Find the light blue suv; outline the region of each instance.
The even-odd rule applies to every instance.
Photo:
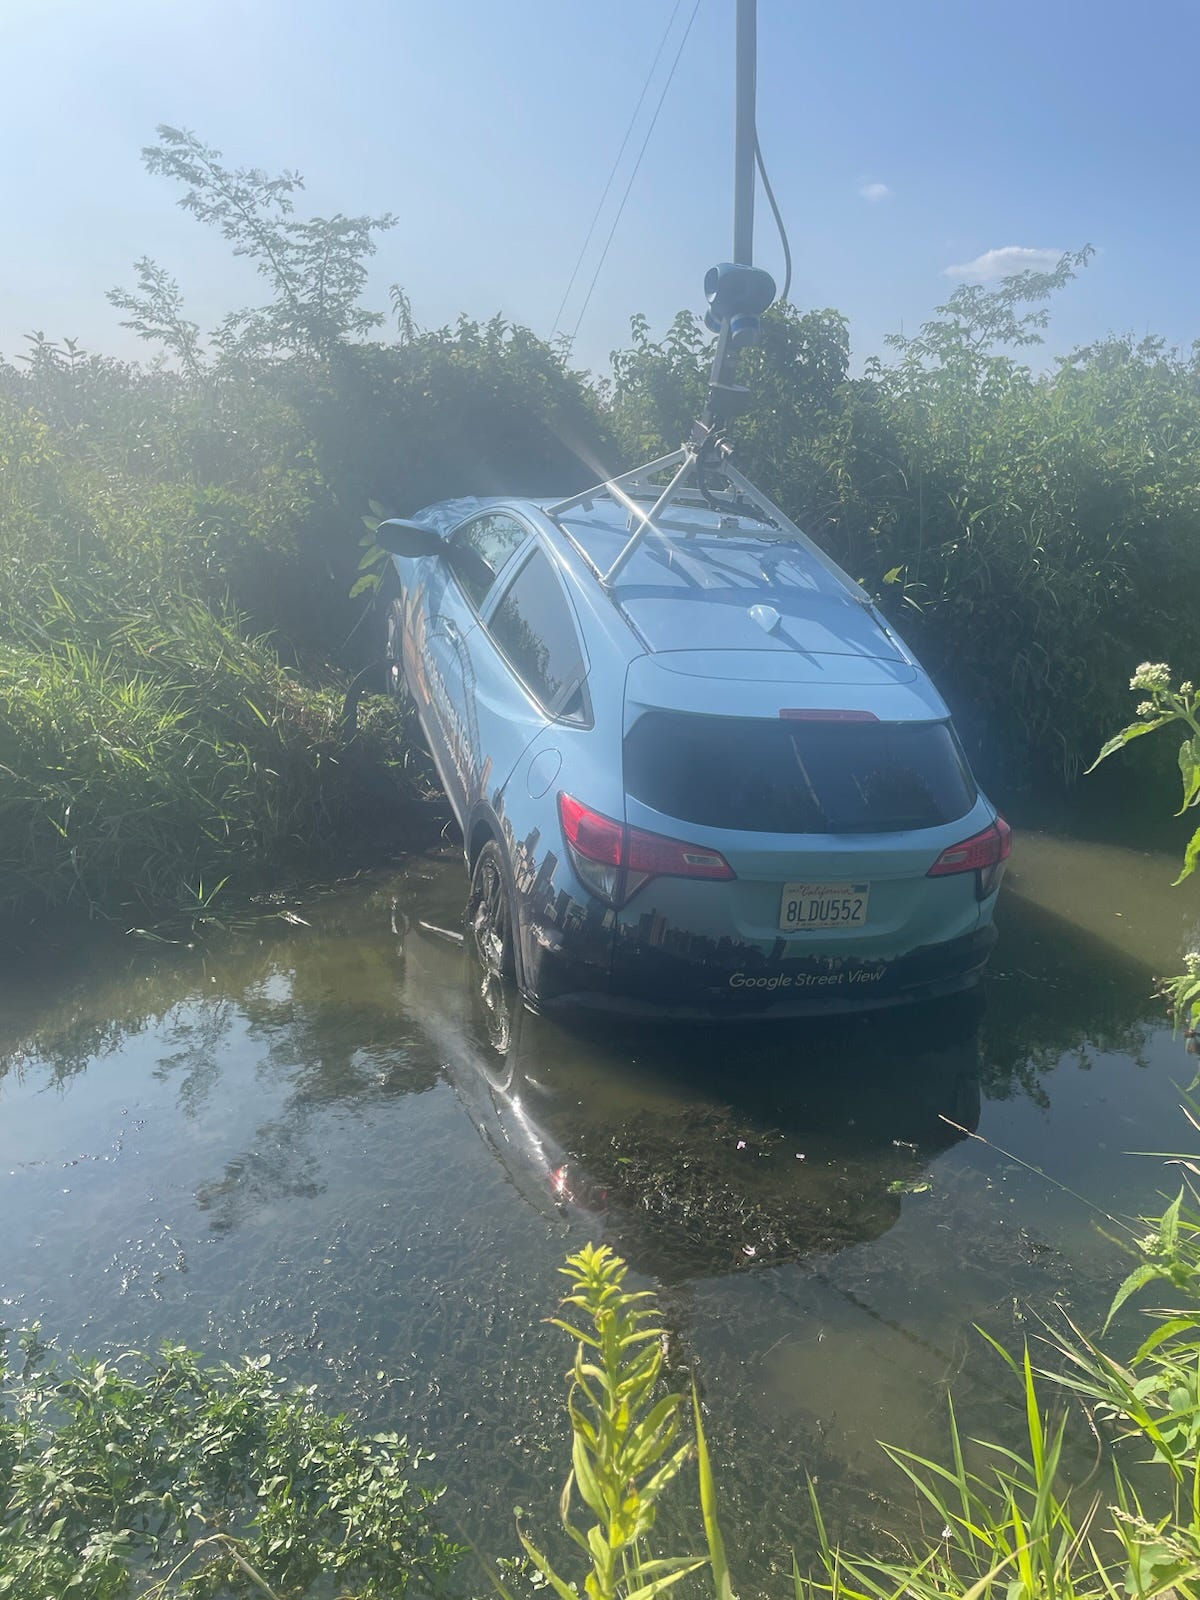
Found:
[[[976,981],[994,941],[993,911],[1011,840],[1008,826],[977,787],[941,699],[926,674],[862,590],[738,473],[708,465],[691,488],[661,484],[672,457],[566,501],[462,500],[430,506],[415,521],[383,523],[378,539],[392,553],[396,581],[387,605],[387,650],[393,691],[411,697],[462,833],[470,882],[466,925],[482,960],[514,981],[535,1008],[592,1008],[667,1017],[742,1019],[861,1009],[950,993]]]

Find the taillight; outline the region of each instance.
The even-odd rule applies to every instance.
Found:
[[[618,867],[625,863],[625,825],[593,811],[565,793],[559,793],[560,816],[567,844],[591,861]]]
[[[559,794],[559,808],[564,837],[576,872],[593,893],[617,906],[631,898],[651,877],[663,875],[720,880],[731,879],[736,875],[720,852],[631,827],[596,812],[564,792]]]
[[[943,851],[928,871],[928,876],[944,876],[974,871],[979,874],[977,889],[980,899],[987,898],[999,885],[1004,865],[1011,853],[1011,830],[1004,818],[998,816],[988,828]]]

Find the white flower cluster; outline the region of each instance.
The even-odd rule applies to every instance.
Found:
[[[1143,689],[1153,691],[1169,691],[1171,672],[1168,663],[1152,663],[1146,662],[1139,665],[1130,681],[1130,689]]]
[[[1200,976],[1200,951],[1188,951],[1183,958],[1184,964],[1187,975],[1194,978]]]

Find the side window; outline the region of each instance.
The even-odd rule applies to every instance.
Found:
[[[462,588],[477,609],[481,607],[497,575],[509,557],[528,537],[528,530],[513,518],[503,515],[486,515],[475,519],[455,532],[449,541],[447,557],[450,566]]]
[[[583,687],[585,668],[582,651],[565,595],[545,553],[537,549],[518,571],[488,623],[493,637],[519,677],[547,710],[557,716],[583,721],[585,710]]]

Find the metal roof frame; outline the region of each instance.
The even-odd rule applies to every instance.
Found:
[[[546,507],[543,512],[557,523],[610,596],[618,578],[649,532],[671,546],[677,539],[690,540],[695,532],[678,535],[665,528],[660,518],[671,504],[681,502],[738,517],[748,515],[762,525],[761,539],[798,545],[858,604],[870,607],[873,603],[863,588],[750,481],[723,459],[716,464],[705,459],[710,453],[728,454],[728,448],[713,431],[697,442],[690,441],[677,450]],[[562,517],[579,507],[588,508],[599,497],[614,500],[629,513],[631,535],[606,572],[602,572],[562,524]],[[704,481],[705,470],[722,477],[737,498],[727,505],[717,504]],[[720,537],[745,536],[745,530],[719,526],[710,531]],[[652,480],[669,471],[673,474],[665,486]],[[693,475],[700,481],[688,494]],[[648,511],[639,501],[651,500]]]

